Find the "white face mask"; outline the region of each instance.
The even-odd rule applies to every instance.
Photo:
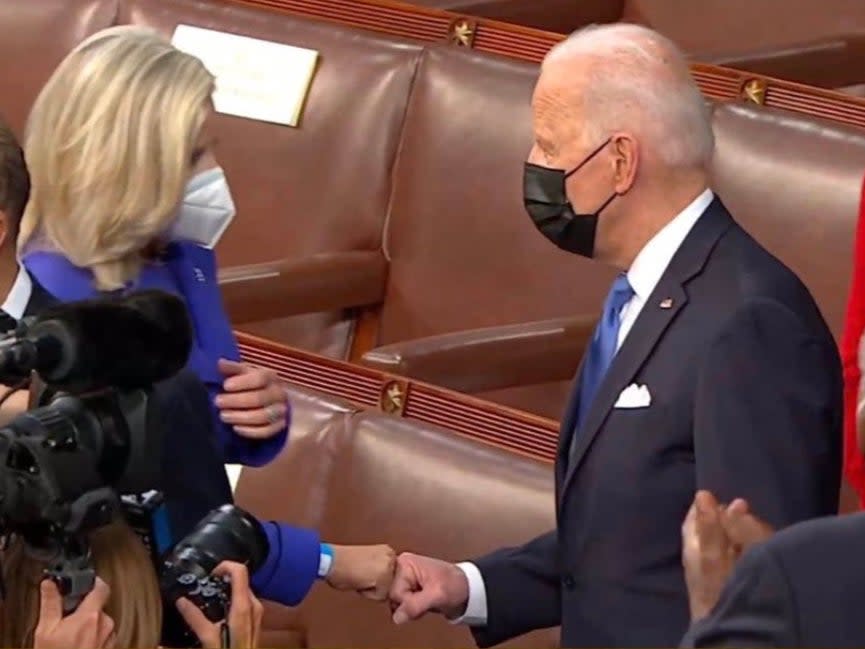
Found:
[[[179,208],[178,215],[169,233],[171,241],[189,241],[210,249],[214,248],[235,216],[235,207],[224,172],[221,168],[216,167],[197,174],[187,184],[183,200]]]

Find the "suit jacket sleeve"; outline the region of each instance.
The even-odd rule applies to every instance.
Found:
[[[503,549],[474,561],[483,576],[487,599],[487,626],[471,629],[480,648],[494,645],[532,630],[557,626],[561,623],[561,600],[556,531],[551,531],[518,548]]]
[[[695,407],[694,439],[697,487],[710,490],[724,503],[738,497],[747,499],[754,511],[777,529],[805,519],[836,513],[840,483],[841,439],[841,385],[840,362],[831,342],[818,340],[795,314],[781,304],[764,300],[743,306],[730,320],[711,344],[699,374]]]
[[[744,556],[727,582],[718,603],[709,616],[691,626],[682,641],[681,647],[779,647],[800,646],[796,611],[789,583],[780,564],[772,554],[769,546],[756,546]]]
[[[188,243],[175,243],[170,247],[168,260],[179,288],[186,301],[196,334],[196,343],[190,354],[189,367],[199,375],[210,393],[212,411],[227,462],[261,467],[271,461],[282,449],[287,439],[288,427],[272,438],[264,440],[252,440],[237,435],[232,427],[222,422],[212,400],[222,391],[223,378],[218,369],[218,359],[240,360],[239,349],[228,317],[225,312],[221,294],[218,284],[216,258],[213,251]]]

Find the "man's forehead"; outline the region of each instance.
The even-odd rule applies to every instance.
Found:
[[[546,140],[555,140],[564,137],[567,131],[570,135],[575,123],[579,122],[578,115],[580,109],[577,92],[573,83],[569,84],[561,83],[558,79],[545,77],[543,73],[535,88],[532,100],[533,119],[536,136]]]

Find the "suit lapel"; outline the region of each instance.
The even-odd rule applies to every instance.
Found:
[[[557,490],[563,484],[565,473],[568,467],[568,459],[569,451],[575,431],[576,424],[580,406],[580,388],[585,358],[585,354],[577,370],[575,378],[571,385],[569,399],[561,420],[558,438],[558,451],[555,465],[556,483]]]
[[[569,421],[563,421],[560,438],[560,458],[567,461],[559,501],[562,507],[569,486],[594,439],[600,432],[619,394],[632,380],[649,358],[668,327],[687,304],[688,296],[685,288],[688,281],[702,270],[719,238],[733,222],[729,214],[716,197],[694,226],[674,256],[659,282],[643,307],[631,330],[613,361],[597,392],[580,430],[571,457],[567,455],[579,404],[579,379],[572,391],[572,401],[567,412]],[[561,446],[566,437],[569,445]],[[563,428],[566,423],[570,430]]]

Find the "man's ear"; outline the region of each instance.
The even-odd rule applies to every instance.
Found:
[[[610,145],[615,165],[615,190],[617,194],[624,194],[631,189],[634,183],[640,159],[640,153],[638,144],[635,138],[627,133],[619,133],[612,136]]]

